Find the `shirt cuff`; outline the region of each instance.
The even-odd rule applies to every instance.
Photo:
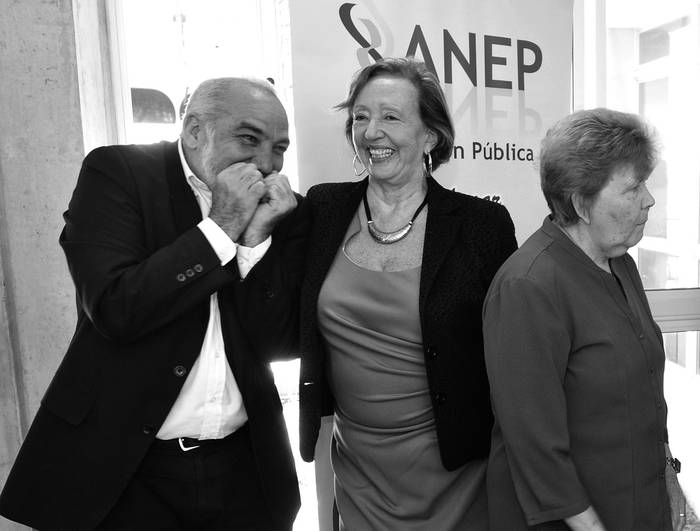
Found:
[[[265,255],[271,244],[271,236],[268,236],[268,238],[254,247],[248,247],[238,244],[237,259],[241,279],[245,279],[250,271],[262,258]]]
[[[223,266],[230,262],[237,255],[237,247],[236,245],[216,222],[207,217],[200,222],[197,226],[202,232],[215,252]]]

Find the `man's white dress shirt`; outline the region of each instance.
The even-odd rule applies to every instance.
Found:
[[[218,305],[217,292],[210,296],[210,309],[209,320],[200,353],[167,417],[157,434],[158,439],[170,439],[184,437],[199,439],[217,439],[225,437],[243,425],[248,419],[240,391],[226,357],[221,326],[221,317]],[[219,226],[208,217],[211,207],[212,195],[206,184],[196,177],[189,167],[183,153],[181,140],[178,140],[178,149],[183,169],[188,183],[195,195],[204,218],[198,225],[224,266],[236,256],[241,277],[245,278],[249,271],[264,255],[271,243],[271,237],[253,248],[235,244]]]

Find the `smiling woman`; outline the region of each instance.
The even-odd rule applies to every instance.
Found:
[[[338,107],[347,112],[346,135],[356,154],[356,173],[369,175],[359,182],[314,185],[306,196],[313,221],[301,305],[301,448],[304,459],[312,460],[322,414],[334,413],[334,433],[331,452],[340,529],[488,529],[484,479],[492,417],[482,352],[481,315],[482,299],[497,268],[516,247],[513,225],[503,205],[444,189],[431,173],[451,158],[454,132],[440,85],[423,63],[408,59],[383,59],[361,70],[351,84],[348,98]]]
[[[358,94],[352,109],[353,120],[352,139],[356,154],[376,179],[389,178],[397,180],[409,180],[421,177],[424,171],[422,164],[425,149],[430,151],[435,143],[435,134],[424,126],[421,121],[417,102],[418,98],[417,90],[408,80],[391,77],[379,77],[374,79]]]

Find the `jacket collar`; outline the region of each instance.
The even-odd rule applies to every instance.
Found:
[[[165,143],[164,157],[165,157],[166,176],[168,183],[170,200],[176,223],[178,233],[182,233],[196,225],[202,218],[201,211],[191,188],[187,182],[178,151],[178,142]]]
[[[422,312],[428,294],[439,269],[451,248],[460,227],[460,221],[457,212],[460,206],[459,195],[446,189],[430,177],[428,181],[428,211],[421,271],[420,304]],[[319,219],[322,226],[317,226],[318,242],[310,259],[310,281],[318,290],[329,269],[350,223],[362,199],[368,184],[368,177],[349,186],[335,187],[324,204],[320,205]]]
[[[314,223],[313,238],[317,244],[312,247],[308,262],[307,278],[314,291],[313,299],[315,302],[322,283],[325,278],[355,212],[367,187],[368,179],[366,178],[360,181],[344,186],[333,187],[327,197],[319,201],[318,210],[318,223]]]
[[[456,195],[439,184],[432,176],[427,179],[428,189],[428,205],[434,212],[443,213],[447,213],[452,211],[459,207],[459,202]],[[347,203],[347,206],[353,211],[358,206],[367,187],[370,179],[367,177],[359,181],[349,184],[349,189],[346,187],[335,187],[330,195],[330,200],[334,203]]]
[[[424,306],[438,272],[452,246],[460,228],[460,222],[457,212],[459,205],[459,195],[440,186],[431,176],[428,180],[428,214],[425,233],[422,263],[419,299],[421,314],[424,315]]]
[[[564,230],[554,223],[551,215],[544,218],[541,230],[554,241],[567,253],[587,268],[598,273],[608,275],[608,273],[602,269],[566,234]],[[611,263],[615,261],[615,259],[611,259]]]

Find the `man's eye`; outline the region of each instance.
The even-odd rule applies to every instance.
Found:
[[[252,135],[251,135],[243,134],[245,135],[240,135],[239,138],[244,142],[248,144],[254,145],[258,143],[258,138]]]
[[[274,149],[275,152],[279,154],[283,154],[287,152],[288,146],[276,146]]]
[[[385,120],[389,121],[393,121],[398,120],[398,117],[394,115],[386,115],[385,118]]]
[[[364,121],[366,118],[366,116],[364,115],[356,115],[353,117],[353,121],[356,122]]]

